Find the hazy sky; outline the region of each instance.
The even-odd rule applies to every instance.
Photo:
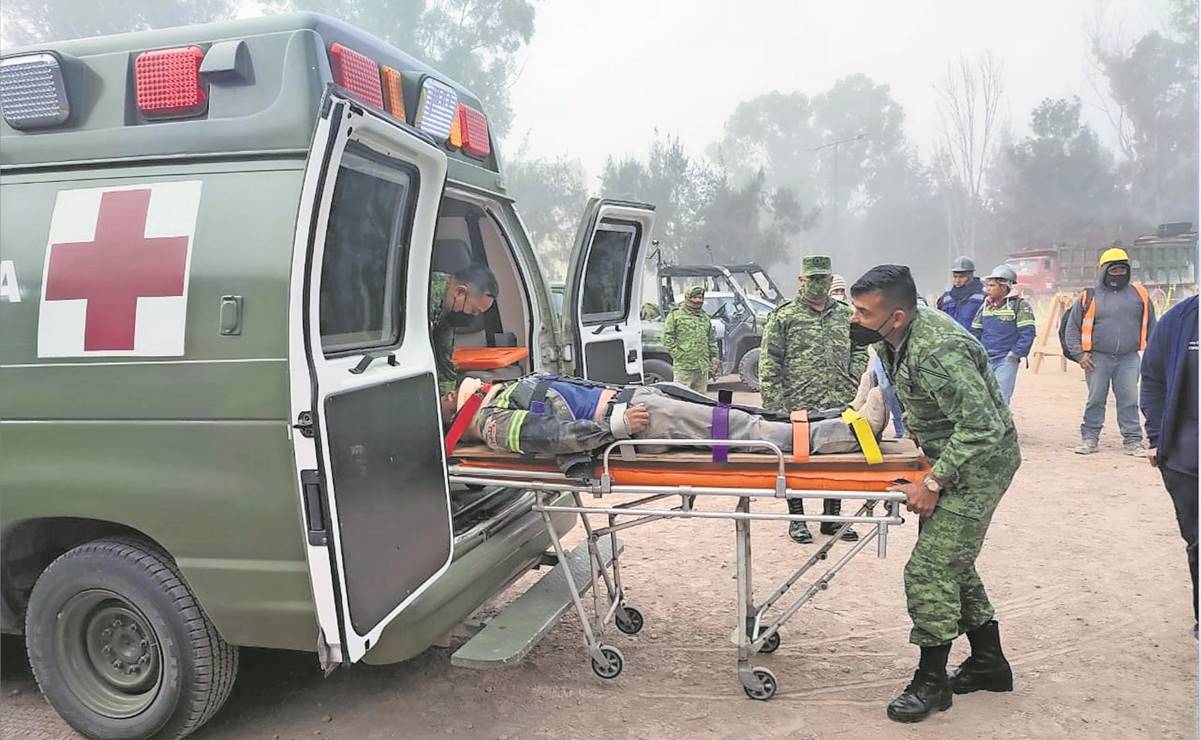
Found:
[[[1102,7],[1110,29],[1130,41],[1149,28],[1164,28],[1168,18],[1165,0],[993,0],[815,1],[718,0],[543,0],[537,3],[536,34],[521,56],[523,71],[511,91],[516,116],[507,147],[510,157],[527,137],[530,154],[579,156],[587,169],[593,189],[607,155],[644,155],[655,128],[678,135],[692,154],[698,155],[721,134],[723,123],[738,102],[772,90],[819,93],[847,74],[861,72],[889,88],[906,111],[906,132],[925,157],[935,136],[937,116],[933,86],[953,59],[990,50],[1003,59],[1006,75],[1006,110],[1016,132],[1024,132],[1031,109],[1044,97],[1080,95],[1100,131],[1105,118],[1091,107],[1099,102],[1088,82],[1086,27]]]

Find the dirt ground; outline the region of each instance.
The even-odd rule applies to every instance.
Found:
[[[624,567],[632,602],[642,607],[648,622],[642,635],[609,637],[625,652],[625,672],[613,683],[594,678],[582,653],[578,620],[569,614],[519,667],[491,672],[451,668],[448,649],[433,649],[409,663],[387,667],[355,666],[322,678],[311,655],[245,649],[240,678],[226,707],[195,738],[539,738],[607,737],[612,738],[1184,738],[1197,736],[1197,644],[1191,635],[1188,570],[1169,500],[1156,473],[1143,460],[1122,456],[1111,409],[1100,453],[1089,458],[1073,455],[1084,392],[1080,371],[1021,373],[1014,404],[1025,462],[994,520],[978,566],[998,611],[1005,647],[1017,676],[1015,693],[957,696],[952,709],[916,726],[896,725],[885,718],[884,705],[906,684],[918,651],[909,644],[901,571],[917,531],[913,519],[892,532],[887,560],[863,553],[784,629],[781,650],[756,662],[776,672],[781,692],[768,704],[746,699],[737,680],[732,646],[726,641],[733,622],[733,533],[729,522],[682,521],[628,531]],[[0,692],[0,737],[71,737],[39,695],[23,659],[23,643],[5,637]],[[786,538],[783,524],[761,522],[753,527],[757,580],[763,590],[807,551]],[[964,656],[967,645],[955,644],[952,663]]]

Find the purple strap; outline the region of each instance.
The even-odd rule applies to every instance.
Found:
[[[729,418],[730,404],[733,394],[729,391],[719,391],[719,400],[712,412],[711,435],[713,439],[722,440],[729,440]],[[712,461],[717,464],[724,464],[728,462],[729,446],[713,446]]]

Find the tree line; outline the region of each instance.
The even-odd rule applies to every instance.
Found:
[[[656,131],[643,156],[608,159],[602,171],[599,193],[654,203],[657,207],[656,237],[666,260],[681,262],[757,261],[787,279],[804,253],[833,252],[839,269],[851,276],[884,259],[911,264],[928,293],[940,287],[952,257],[968,253],[986,270],[1011,250],[1055,244],[1106,244],[1146,233],[1161,221],[1198,221],[1198,0],[1173,0],[1165,26],[1129,42],[1107,32],[1103,17],[1087,30],[1094,91],[1118,146],[1111,150],[1084,118],[1081,98],[1046,98],[1029,113],[1029,133],[1017,138],[1001,112],[1005,90],[1004,61],[991,55],[954,60],[932,88],[941,113],[937,144],[923,156],[904,130],[905,113],[886,85],[861,74],[848,75],[823,92],[774,91],[736,103],[719,138],[700,153],[688,152],[671,131]],[[530,0],[262,0],[265,11],[313,10],[339,17],[417,55],[474,91],[485,105],[495,136],[505,137],[514,118],[507,92],[520,68],[520,54],[535,34],[536,8]],[[6,0],[0,7],[0,37],[11,43],[27,43],[226,19],[237,14],[238,0]],[[533,239],[552,272],[561,269],[589,190],[586,169],[568,154],[535,157],[520,143],[506,161],[506,180]]]

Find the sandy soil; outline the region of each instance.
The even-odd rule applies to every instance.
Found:
[[[647,616],[646,631],[634,638],[613,634],[627,659],[623,676],[609,684],[593,677],[582,651],[577,619],[569,615],[517,668],[485,672],[451,668],[447,649],[434,649],[402,666],[342,668],[324,680],[310,655],[246,649],[241,676],[228,705],[196,738],[409,738],[664,737],[729,738],[1185,738],[1197,735],[1197,645],[1191,633],[1187,570],[1169,499],[1155,473],[1144,461],[1120,455],[1116,428],[1106,429],[1100,454],[1086,458],[1073,455],[1084,391],[1079,369],[1021,373],[1014,405],[1025,461],[997,514],[978,565],[998,611],[1004,642],[1018,680],[1015,693],[958,696],[952,709],[919,725],[901,726],[886,720],[883,706],[910,678],[917,650],[908,644],[901,571],[917,530],[912,521],[893,531],[887,560],[863,554],[785,628],[781,650],[756,661],[777,674],[781,693],[770,703],[746,700],[736,678],[734,654],[727,640],[733,613],[733,534],[728,522],[674,522],[627,532],[625,570],[631,598]],[[42,701],[23,661],[20,640],[4,639],[0,737],[70,737],[69,732]],[[753,532],[758,582],[765,588],[807,551],[786,538],[782,524],[757,523]],[[961,659],[967,645],[955,645],[952,662]]]

